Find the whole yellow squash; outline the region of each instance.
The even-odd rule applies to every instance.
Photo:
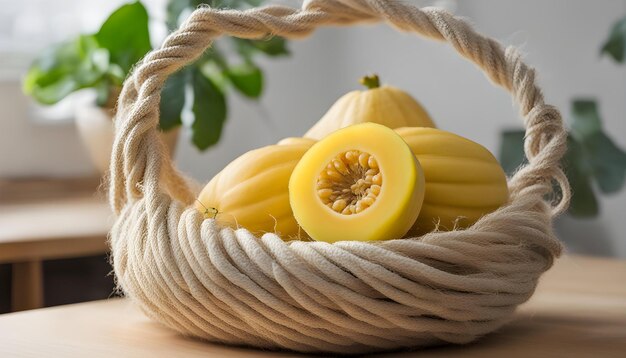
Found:
[[[381,87],[377,75],[366,77],[360,80],[369,89],[362,91],[352,91],[340,98],[327,112],[304,136],[318,140],[339,129],[355,124],[369,122],[381,124],[393,129],[401,127],[436,127],[425,110],[415,99],[405,92],[397,88],[385,85]]]
[[[429,232],[436,228],[440,230],[449,230],[470,226],[487,213],[494,211],[508,201],[508,192],[506,175],[494,156],[480,144],[452,133],[432,128],[399,128],[395,130],[405,140],[419,161],[423,169],[426,183],[424,201],[420,213],[410,233],[419,234]]]
[[[208,218],[215,218],[220,224],[234,228],[243,227],[256,234],[262,234],[266,232],[274,232],[286,238],[293,238],[299,235],[298,225],[294,217],[290,206],[288,184],[292,171],[306,151],[310,148],[314,141],[297,141],[296,144],[271,145],[250,151],[237,158],[228,165],[209,182],[201,192],[196,203],[196,208]]]

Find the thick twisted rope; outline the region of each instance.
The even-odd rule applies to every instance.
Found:
[[[435,8],[418,9],[400,2],[376,0],[308,0],[301,10],[275,6],[243,11],[199,9],[157,49],[146,56],[126,82],[119,101],[115,143],[112,156],[110,202],[119,218],[111,234],[113,260],[119,284],[151,317],[185,334],[221,342],[271,348],[349,353],[429,345],[440,341],[466,343],[505,324],[516,306],[530,298],[541,273],[548,269],[562,248],[551,229],[551,216],[565,209],[569,199],[569,185],[558,164],[564,152],[566,136],[558,110],[545,104],[540,90],[536,87],[534,70],[523,63],[516,51],[478,34],[463,21]],[[387,241],[376,244],[357,242],[284,242],[273,233],[257,238],[246,230],[222,229],[189,206],[196,196],[165,154],[157,134],[159,94],[166,77],[200,56],[218,35],[227,34],[244,38],[262,38],[272,34],[292,38],[305,36],[321,25],[341,25],[382,20],[401,30],[448,42],[462,55],[478,65],[494,83],[510,91],[519,106],[526,128],[525,152],[529,162],[510,179],[511,203],[488,215],[467,230],[431,233],[416,239]],[[543,200],[552,191],[553,183],[560,185],[562,195],[551,205]]]

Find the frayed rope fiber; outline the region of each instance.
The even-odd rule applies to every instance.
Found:
[[[116,135],[110,170],[110,203],[118,218],[109,238],[118,286],[152,318],[183,334],[221,343],[306,352],[362,353],[409,347],[421,347],[444,342],[467,343],[506,324],[517,306],[530,298],[541,274],[549,268],[562,249],[551,228],[551,218],[566,209],[570,196],[568,182],[558,164],[566,148],[566,136],[558,110],[546,104],[535,82],[535,71],[523,63],[517,52],[475,32],[466,22],[437,8],[416,8],[399,1],[367,0],[307,0],[302,9],[272,6],[242,11],[199,8],[157,49],[148,54],[136,67],[122,89],[116,119]],[[418,238],[377,242],[283,242],[275,233],[256,237],[248,231],[222,228],[191,207],[198,191],[175,169],[157,134],[160,92],[167,77],[200,56],[217,36],[228,35],[244,38],[264,38],[273,35],[295,38],[305,37],[318,27],[383,21],[401,31],[448,42],[458,53],[480,67],[491,81],[509,91],[520,110],[526,128],[525,151],[528,162],[509,180],[510,202],[465,230],[431,233]],[[552,201],[554,185],[560,187],[559,196]]]

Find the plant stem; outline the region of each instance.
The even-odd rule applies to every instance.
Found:
[[[378,75],[375,74],[368,76],[366,76],[360,79],[359,83],[365,86],[369,89],[373,89],[381,87],[380,86],[380,81]]]

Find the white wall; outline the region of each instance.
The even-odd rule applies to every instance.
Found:
[[[356,80],[365,73],[378,72],[384,82],[406,89],[425,105],[441,128],[453,131],[484,144],[497,153],[499,133],[502,128],[519,126],[521,122],[507,94],[489,83],[476,67],[459,57],[447,46],[405,34],[399,34],[383,26],[370,26],[348,29],[323,29],[307,40],[291,44],[294,56],[284,60],[264,62],[267,76],[267,90],[260,104],[230,97],[230,117],[219,145],[203,154],[199,153],[183,139],[176,155],[180,168],[201,180],[206,180],[232,159],[249,149],[274,142],[282,137],[302,134],[341,94],[359,87]],[[574,96],[592,96],[600,99],[602,115],[607,129],[622,148],[626,148],[626,69],[599,55],[598,50],[612,23],[626,13],[626,1],[610,1],[594,2],[582,0],[522,1],[471,0],[457,2],[457,14],[470,18],[479,30],[505,43],[521,46],[528,62],[536,67],[548,102],[557,105],[567,119],[569,102]],[[75,173],[85,171],[86,156],[80,154],[72,128],[57,129],[64,134],[48,134],[38,137],[24,130],[8,144],[4,144],[9,129],[16,128],[15,121],[25,121],[14,111],[7,123],[6,108],[22,101],[4,93],[0,98],[0,175],[10,166],[13,173],[26,174],[40,167],[43,160],[54,168],[65,160],[67,170]],[[626,221],[623,213],[626,208],[626,189],[618,195],[602,199],[602,217],[592,220],[560,219],[557,224],[561,236],[571,250],[596,254],[626,256]],[[14,163],[17,159],[6,160],[7,152],[21,160],[17,172]]]

